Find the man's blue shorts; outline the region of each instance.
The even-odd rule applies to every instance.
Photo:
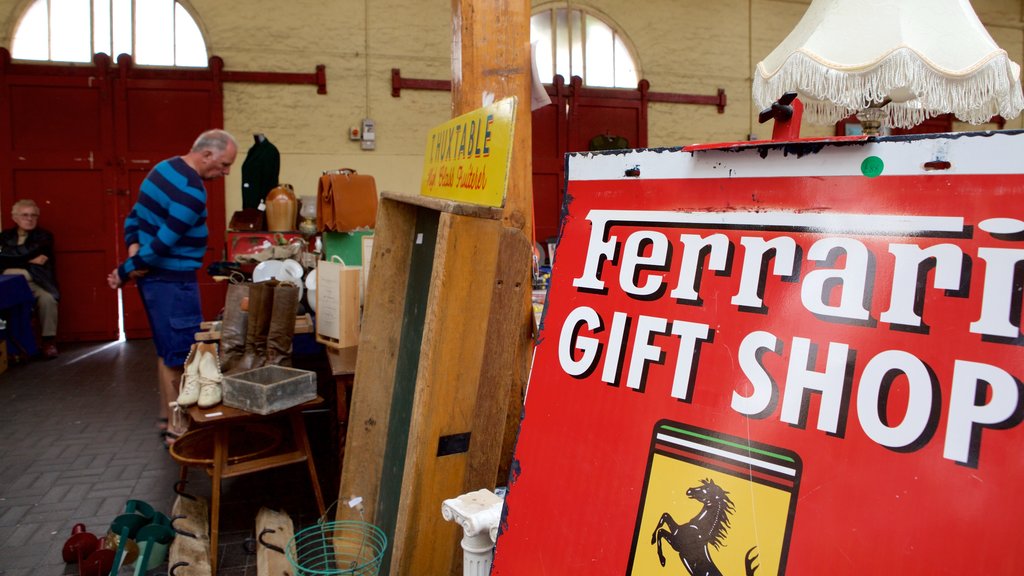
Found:
[[[184,365],[202,321],[202,316],[198,284],[194,272],[177,272],[152,270],[137,281],[140,295],[147,314],[158,356],[167,367],[175,368]]]

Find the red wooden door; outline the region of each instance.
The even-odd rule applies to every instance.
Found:
[[[581,77],[573,77],[571,87],[571,100],[569,106],[569,151],[587,151],[593,149],[592,143],[597,139],[608,137],[621,142],[627,148],[641,148],[647,146],[647,117],[646,82],[641,83],[643,88],[636,90],[613,88],[593,88],[583,86]]]
[[[564,198],[565,166],[565,154],[568,149],[567,141],[568,135],[566,106],[568,95],[567,88],[561,76],[556,76],[553,84],[545,86],[552,104],[537,109],[532,112],[532,165],[534,209],[534,231],[535,239],[545,246],[546,241],[557,236],[559,229],[561,211]]]
[[[106,286],[105,276],[116,259],[116,246],[113,232],[117,215],[113,184],[115,176],[109,150],[110,93],[101,82],[90,81],[90,76],[59,69],[47,70],[40,66],[25,67],[4,65],[3,80],[4,149],[0,152],[0,187],[5,229],[11,226],[10,207],[18,198],[34,199],[40,207],[40,226],[54,233],[56,271],[61,287],[59,338],[66,340],[93,340],[116,339],[118,331],[117,294]],[[98,234],[97,230],[108,230],[108,234]]]
[[[122,166],[119,172],[119,186],[128,193],[121,196],[120,211],[126,215],[137,199],[141,183],[155,164],[169,157],[182,154],[188,150],[199,133],[213,126],[221,125],[220,93],[207,81],[184,78],[152,77],[134,78],[124,73],[113,80],[116,95],[115,136]],[[225,206],[223,180],[205,182],[208,195],[207,210],[207,224],[210,236],[204,266],[223,259],[225,228]],[[127,338],[149,337],[149,326],[136,287],[133,282],[123,292],[124,328]],[[201,270],[199,276],[204,318],[214,318],[223,306],[226,287],[216,283]],[[119,238],[123,238],[123,217],[118,223]],[[121,68],[125,69],[126,59],[121,59]]]
[[[566,86],[562,77],[556,74],[553,84],[544,86],[553,104],[532,111],[532,148],[535,239],[543,244],[558,235],[564,198],[565,176],[565,153],[592,150],[591,143],[596,138],[611,137],[631,148],[647,147],[647,82],[642,80],[637,90],[614,88],[591,88],[583,86],[581,78],[573,77],[570,85]]]
[[[61,284],[59,339],[64,340],[110,340],[118,337],[118,293],[106,286],[105,276],[124,256],[122,223],[134,202],[141,181],[156,162],[187,151],[196,135],[208,128],[223,125],[221,82],[209,71],[187,71],[132,68],[130,59],[122,59],[114,69],[105,55],[97,56],[93,67],[25,64],[12,64],[6,50],[0,49],[0,158],[0,203],[5,216],[15,199],[32,197],[41,207],[40,225],[54,233],[58,279]],[[210,241],[207,262],[219,260],[224,240],[224,197],[222,181],[208,185]],[[134,286],[123,291],[125,331],[128,337],[149,337],[149,329]],[[213,318],[223,301],[224,288],[201,279],[204,315]],[[12,225],[8,216],[4,218],[5,227]]]

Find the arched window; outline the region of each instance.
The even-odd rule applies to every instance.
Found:
[[[638,81],[638,73],[635,60],[621,35],[610,25],[598,16],[581,8],[556,7],[540,10],[531,16],[531,42],[537,42],[536,57],[539,77],[548,83],[557,73],[567,80],[574,76],[581,76],[584,84],[591,86],[636,88]]]
[[[123,53],[133,56],[134,63],[142,65],[204,67],[208,61],[204,39],[194,19],[181,4],[172,0],[35,0],[22,16],[13,37],[12,57],[17,59],[68,62],[91,62],[94,53],[104,53],[115,57]]]

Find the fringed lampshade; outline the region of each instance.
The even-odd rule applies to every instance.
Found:
[[[1020,68],[991,38],[967,0],[813,0],[801,20],[785,40],[755,67],[753,97],[758,107],[765,109],[787,92],[797,91],[804,106],[804,118],[812,123],[830,124],[867,110],[875,110],[885,126],[909,128],[932,116],[954,113],[960,120],[974,124],[986,123],[996,114],[1008,119],[1016,117],[1024,106],[1020,80]]]

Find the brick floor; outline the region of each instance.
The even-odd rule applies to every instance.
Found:
[[[180,471],[163,447],[156,429],[157,402],[155,353],[150,339],[116,343],[65,345],[58,359],[14,366],[0,376],[0,576],[25,576],[78,574],[77,566],[63,564],[61,548],[76,523],[84,523],[89,531],[101,536],[128,499],[142,499],[168,514],[175,498],[173,487]],[[221,529],[220,576],[256,576],[255,556],[247,552],[244,541],[253,535],[256,511],[263,505],[287,511],[295,521],[297,530],[314,522],[317,514],[304,465],[284,467],[275,472],[233,478],[224,482]],[[330,502],[338,490],[330,456],[335,444],[324,438],[330,414],[307,415],[315,450],[325,498]],[[188,490],[209,498],[209,478],[200,470],[190,470]],[[166,574],[166,564],[148,574]],[[125,567],[120,574],[132,574],[133,567]]]

